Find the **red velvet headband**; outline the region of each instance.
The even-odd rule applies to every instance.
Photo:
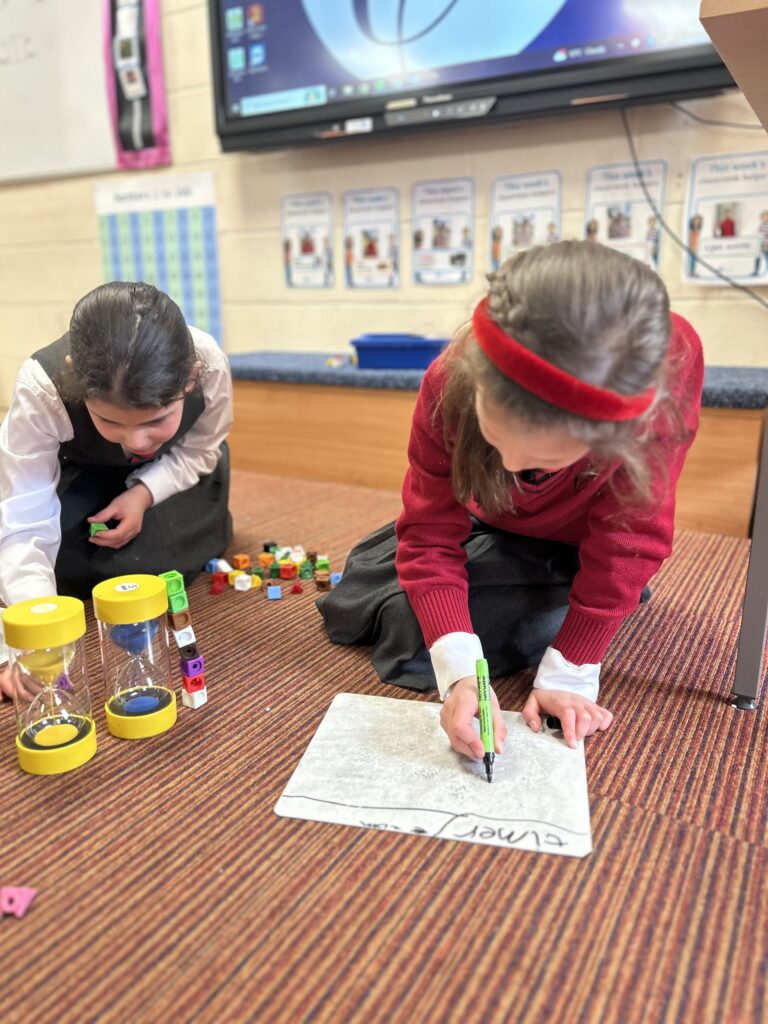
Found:
[[[575,377],[539,356],[510,336],[488,316],[488,298],[484,298],[475,309],[472,322],[475,338],[483,351],[499,370],[529,392],[561,409],[586,418],[603,421],[624,421],[637,418],[649,408],[656,393],[652,387],[637,395],[623,395],[605,388],[597,387]]]

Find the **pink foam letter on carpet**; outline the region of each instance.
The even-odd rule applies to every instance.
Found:
[[[5,886],[0,889],[0,913],[5,914],[12,914],[18,918],[22,918],[36,894],[35,888]]]

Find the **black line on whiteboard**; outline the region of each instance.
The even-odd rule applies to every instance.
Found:
[[[313,802],[322,803],[354,810],[379,811],[408,811],[448,815],[450,819],[442,825],[440,831],[445,828],[454,820],[458,818],[480,818],[485,820],[506,823],[516,823],[521,822],[542,825],[564,831],[576,836],[588,836],[589,832],[579,832],[557,824],[539,819],[495,817],[474,812],[453,812],[436,809],[421,807],[400,806],[386,807],[352,804],[298,794],[284,794],[279,798],[282,800],[301,799]]]

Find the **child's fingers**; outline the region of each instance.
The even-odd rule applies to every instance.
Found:
[[[112,502],[107,507],[91,516],[87,517],[87,522],[91,523],[96,522],[104,523],[111,519],[119,518],[119,508],[116,508],[114,502]]]
[[[597,716],[594,717],[587,708],[579,708],[576,712],[576,736],[578,740],[582,740],[596,729]]]
[[[452,730],[450,736],[452,744],[458,748],[457,744],[463,744],[470,752],[470,756],[477,758],[481,758],[484,753],[483,743],[470,722],[458,721],[454,720]]]
[[[522,714],[523,718],[526,723],[534,732],[538,732],[541,727],[541,720],[539,712],[539,704],[534,690],[532,691],[523,709]]]
[[[576,710],[572,707],[566,707],[560,715],[561,726],[565,741],[569,747],[576,748],[578,743],[576,728]]]
[[[8,666],[0,667],[0,696],[12,699],[13,695],[13,684],[11,672]]]
[[[493,711],[494,741],[496,754],[501,754],[504,741],[506,737],[507,729],[498,706],[494,706]]]
[[[474,746],[456,737],[451,738],[451,746],[459,753],[471,759],[476,760],[482,758],[484,753],[481,745],[478,753]]]
[[[613,714],[605,708],[598,708],[601,713],[600,721],[597,727],[598,730],[603,731],[607,730],[613,720]]]

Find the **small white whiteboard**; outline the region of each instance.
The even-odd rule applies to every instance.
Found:
[[[103,36],[103,3],[98,0],[0,0],[0,178],[0,182],[92,172],[116,167],[116,152],[108,105]]]
[[[583,743],[574,750],[566,746],[559,732],[532,732],[517,712],[502,712],[508,731],[503,754],[495,758],[493,782],[487,783],[483,765],[453,752],[439,723],[439,704],[344,693],[336,696],[274,809],[282,816],[478,843],[508,848],[581,857],[591,853],[591,830]]]

